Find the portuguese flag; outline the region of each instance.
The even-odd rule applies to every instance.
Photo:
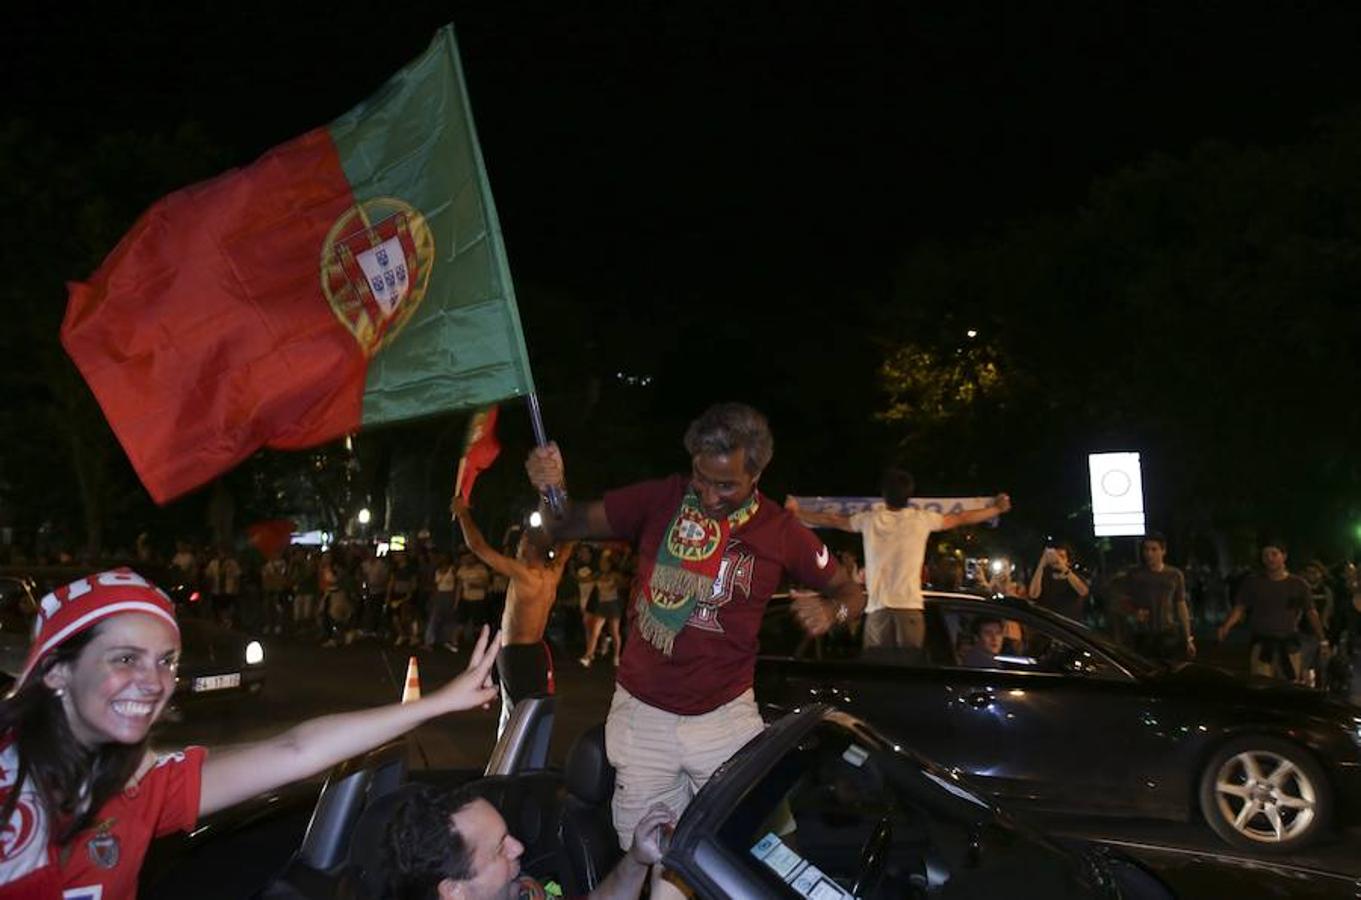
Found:
[[[262,446],[298,450],[366,427],[478,406],[534,391],[504,246],[465,91],[452,26],[443,28],[423,55],[393,76],[376,94],[339,119],[271,150],[251,165],[165,196],[144,213],[87,283],[72,283],[60,339],[94,393],[151,497],[162,504],[229,469]]]
[[[470,502],[473,486],[478,476],[492,465],[502,448],[496,435],[496,424],[498,416],[498,406],[493,405],[474,414],[469,423],[465,440],[465,449],[460,461],[455,480],[455,492],[466,502]]]

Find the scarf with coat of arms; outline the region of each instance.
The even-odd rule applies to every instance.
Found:
[[[685,492],[679,508],[659,544],[651,576],[636,598],[638,632],[641,636],[667,656],[671,655],[676,637],[685,625],[699,600],[711,596],[730,533],[753,518],[759,506],[758,492],[754,491],[743,505],[723,519],[714,519],[705,513],[696,492],[691,488]]]

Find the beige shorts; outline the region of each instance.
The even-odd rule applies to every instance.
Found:
[[[752,689],[712,711],[697,716],[681,716],[657,709],[632,696],[621,685],[616,687],[606,725],[606,752],[617,773],[611,811],[622,849],[631,848],[633,828],[654,802],[665,803],[677,818],[717,768],[764,728]]]

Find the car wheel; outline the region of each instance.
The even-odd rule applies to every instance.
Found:
[[[1292,852],[1312,842],[1326,829],[1331,814],[1332,792],[1325,773],[1305,749],[1287,741],[1268,737],[1245,737],[1229,741],[1211,758],[1202,775],[1200,785],[1200,805],[1207,822],[1222,839],[1235,847],[1270,852]]]

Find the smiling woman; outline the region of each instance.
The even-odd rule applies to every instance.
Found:
[[[77,580],[41,599],[34,639],[15,689],[0,706],[0,897],[100,896],[104,900],[134,897],[142,860],[153,837],[194,828],[198,817],[319,771],[392,739],[433,716],[482,705],[495,697],[489,674],[499,641],[484,629],[467,669],[449,684],[418,701],[314,719],[268,740],[211,755],[201,746],[157,757],[146,746],[150,729],[171,698],[180,654],[180,633],[169,597],[133,571],[121,568]]]

